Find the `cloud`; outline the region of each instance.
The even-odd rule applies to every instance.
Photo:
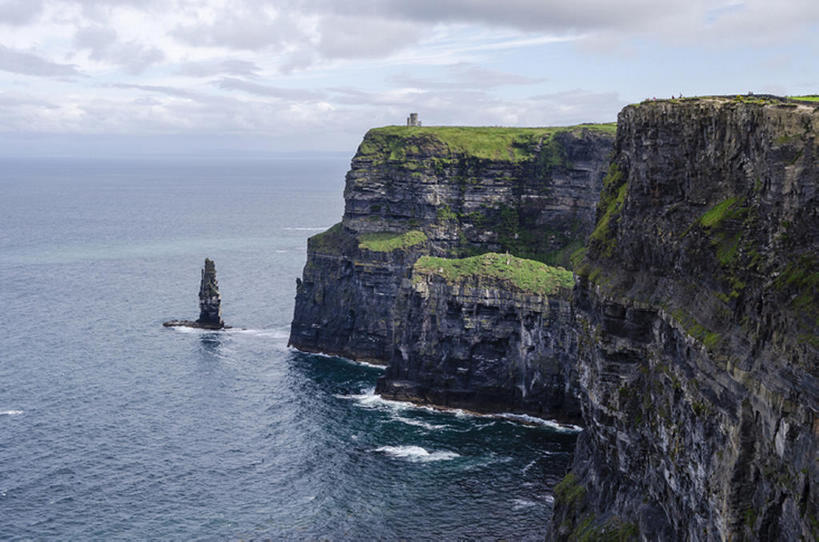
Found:
[[[219,75],[227,75],[253,78],[258,77],[261,69],[257,63],[245,60],[227,58],[229,59],[215,59],[209,60],[184,62],[179,65],[177,72],[181,75],[196,77],[207,77]]]
[[[536,78],[484,68],[475,64],[460,63],[454,65],[446,66],[445,72],[440,79],[427,79],[413,77],[405,74],[392,77],[388,81],[400,86],[429,89],[433,88],[446,89],[486,89],[507,86],[520,86],[531,85],[544,82],[545,78]]]
[[[312,101],[319,100],[324,98],[323,94],[313,91],[302,89],[276,87],[243,80],[237,78],[225,77],[215,83],[218,88],[225,90],[237,90],[256,95],[298,101]]]
[[[193,46],[222,47],[241,50],[257,51],[274,46],[283,46],[289,43],[302,43],[309,38],[301,30],[301,25],[295,14],[283,13],[272,13],[261,4],[255,4],[251,2],[237,2],[224,9],[216,10],[210,20],[200,19],[195,23],[178,25],[170,34],[183,42]]]
[[[421,25],[393,19],[340,15],[322,17],[320,21],[318,50],[321,55],[327,58],[369,58],[386,56],[393,52],[417,43],[424,33]]]
[[[0,0],[0,23],[11,25],[24,25],[30,23],[41,13],[43,6],[43,0]]]
[[[89,57],[94,60],[110,63],[125,68],[130,74],[139,74],[152,65],[164,60],[165,56],[162,51],[154,47],[143,46],[135,41],[119,42],[117,32],[110,28],[99,26],[82,27],[76,32],[74,40],[75,46],[79,49],[90,50]]]
[[[29,75],[48,77],[67,77],[80,75],[74,65],[56,63],[45,59],[35,54],[23,51],[13,49],[0,45],[0,70],[8,72]]]

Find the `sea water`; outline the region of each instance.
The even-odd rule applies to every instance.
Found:
[[[338,222],[343,211],[342,185],[349,157],[331,155],[299,159],[3,160],[0,172],[0,539],[356,540],[367,539],[543,539],[553,500],[549,490],[567,468],[577,433],[547,424],[504,417],[478,417],[382,400],[372,392],[382,369],[333,357],[305,354],[286,347],[297,278],[305,262],[306,238]],[[163,320],[196,317],[200,267],[205,257],[215,259],[226,321],[237,329],[221,332],[162,328]]]

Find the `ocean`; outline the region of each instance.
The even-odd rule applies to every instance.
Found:
[[[3,160],[0,164],[0,307],[3,313],[0,337],[0,538],[6,540],[385,540],[476,539],[544,540],[553,500],[549,490],[567,469],[577,434],[546,423],[527,424],[505,417],[481,417],[381,400],[372,392],[382,369],[334,357],[305,354],[286,347],[297,278],[305,262],[306,239],[339,221],[343,211],[343,184],[350,157],[324,155],[310,158],[244,159],[188,158]],[[163,328],[162,321],[198,317],[199,272],[205,257],[215,259],[225,321],[237,329],[221,332]]]

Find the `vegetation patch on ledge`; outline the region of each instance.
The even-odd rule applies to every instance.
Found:
[[[314,252],[332,254],[339,254],[342,252],[344,243],[344,235],[342,223],[337,223],[325,231],[312,236],[308,240],[308,249]]]
[[[623,209],[628,188],[627,181],[616,163],[612,163],[606,176],[603,180],[603,188],[598,205],[598,218],[596,226],[589,239],[589,245],[593,255],[608,258],[612,257],[616,248],[616,235],[614,231],[615,222]]]
[[[566,127],[476,127],[454,126],[428,126],[422,127],[388,126],[371,129],[366,135],[358,151],[360,155],[381,155],[393,160],[404,160],[406,155],[418,152],[424,140],[442,142],[452,153],[467,155],[478,159],[501,160],[519,162],[534,159],[538,145],[547,144],[556,133],[586,129],[612,135],[616,132],[616,123],[605,124],[588,124]]]
[[[412,230],[402,233],[389,232],[364,234],[359,237],[359,248],[369,250],[375,252],[390,252],[399,249],[406,249],[426,242],[428,238],[425,233],[419,230]]]
[[[459,259],[453,259],[423,256],[414,264],[414,273],[439,275],[448,281],[453,282],[469,277],[490,278],[507,281],[521,290],[542,295],[556,294],[561,289],[571,289],[574,282],[572,272],[560,267],[553,267],[536,261],[519,258],[508,254],[488,253],[482,255]]]

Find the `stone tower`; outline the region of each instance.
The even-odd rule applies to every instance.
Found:
[[[420,127],[421,123],[418,119],[418,113],[410,113],[409,117],[407,119],[407,126],[410,127]]]
[[[215,265],[213,261],[206,257],[203,271],[202,269],[199,296],[200,315],[197,323],[217,327],[224,327],[221,312],[221,298],[216,277]]]

